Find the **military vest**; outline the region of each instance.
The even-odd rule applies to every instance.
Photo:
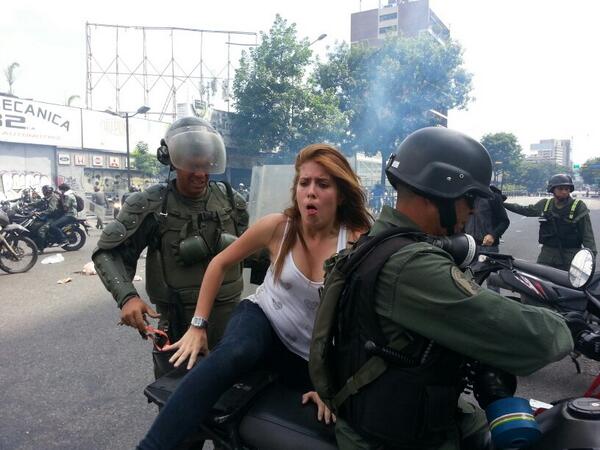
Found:
[[[399,229],[391,229],[379,235],[361,238],[355,248],[341,252],[325,264],[327,272],[314,330],[309,363],[311,378],[322,399],[328,404],[361,435],[381,441],[394,448],[405,449],[419,448],[444,442],[455,428],[456,403],[464,386],[461,375],[462,357],[415,333],[406,333],[391,342],[384,336],[373,303],[377,277],[382,267],[392,254],[404,247],[424,238],[420,234],[403,232]],[[368,350],[369,342],[395,356],[394,362],[387,361]]]
[[[179,194],[172,185],[164,190],[160,207],[155,209],[152,214],[158,225],[158,234],[148,248],[146,264],[146,288],[149,296],[153,302],[173,302],[171,289],[175,291],[183,304],[196,304],[200,285],[207,267],[211,260],[222,248],[223,235],[236,236],[242,232],[237,222],[240,208],[245,212],[245,205],[236,205],[235,201],[222,190],[216,182],[210,182],[207,188],[207,193],[201,201],[190,201]],[[243,288],[241,264],[232,267],[226,272],[222,285],[215,301],[226,301],[238,298]],[[192,256],[184,257],[181,251],[183,241],[192,243]],[[203,252],[198,252],[193,243],[201,243]]]
[[[546,200],[544,208],[540,218],[539,243],[550,247],[561,248],[580,248],[583,242],[582,237],[579,231],[577,224],[574,220],[577,208],[581,201],[577,200],[571,198],[567,204],[562,208],[556,208],[553,197]]]

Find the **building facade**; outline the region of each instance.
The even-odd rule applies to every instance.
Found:
[[[533,153],[525,158],[529,161],[538,162],[547,162],[566,167],[571,168],[573,163],[572,160],[572,147],[571,140],[547,139],[543,140],[540,140],[539,143],[531,144],[530,149]]]
[[[387,4],[378,8],[351,14],[351,44],[363,43],[372,46],[379,46],[386,37],[399,35],[414,36],[421,32],[428,32],[441,42],[448,41],[450,33],[447,27],[429,7],[429,0],[388,0]]]

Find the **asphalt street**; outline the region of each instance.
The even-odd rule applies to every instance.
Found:
[[[58,449],[132,449],[146,431],[156,413],[156,408],[147,402],[142,392],[145,385],[152,381],[151,344],[141,339],[134,329],[117,326],[119,312],[112,298],[104,289],[97,276],[87,276],[76,273],[88,262],[100,232],[94,229],[85,247],[80,251],[68,253],[59,249],[47,251],[29,273],[12,275],[0,273],[0,301],[2,309],[0,316],[0,388],[2,403],[0,410],[0,450]],[[547,401],[582,394],[600,369],[600,364],[582,360],[583,373],[579,375],[568,358],[519,381],[518,395]],[[534,260],[538,253],[537,236],[538,224],[536,218],[525,218],[509,213],[511,225],[501,246],[502,251],[527,260]],[[600,201],[588,202],[596,237],[600,236]],[[62,263],[43,265],[42,260],[58,252],[66,259]],[[145,259],[140,259],[138,274],[145,280]],[[72,282],[57,285],[58,280],[71,276]],[[143,280],[135,283],[145,296]]]

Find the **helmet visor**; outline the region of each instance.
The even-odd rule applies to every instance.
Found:
[[[192,172],[201,171],[210,174],[219,174],[225,172],[226,156],[226,151],[222,140],[217,133],[208,131],[205,127],[189,127],[184,132],[178,133],[166,139],[171,163],[175,168]]]

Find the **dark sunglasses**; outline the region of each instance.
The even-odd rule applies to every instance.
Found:
[[[155,328],[150,325],[146,326],[146,336],[150,338],[153,342],[154,346],[157,350],[162,351],[162,348],[167,345],[171,345],[167,334],[163,331],[159,329]]]

